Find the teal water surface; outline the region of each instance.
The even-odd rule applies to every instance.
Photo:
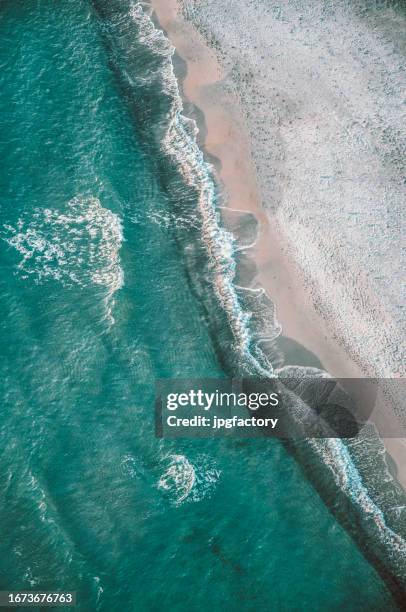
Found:
[[[154,380],[159,377],[212,377],[224,375],[221,356],[210,332],[203,307],[191,285],[177,233],[179,220],[154,157],[156,133],[152,111],[166,93],[155,91],[156,101],[130,97],[117,73],[117,62],[98,11],[86,0],[2,2],[0,5],[1,66],[0,129],[1,259],[1,307],[0,544],[0,589],[77,590],[80,610],[388,610],[395,607],[384,583],[328,510],[281,444],[269,440],[168,442],[154,438]],[[123,3],[120,19],[131,19],[130,5]],[[130,56],[143,53],[135,35]],[[140,78],[143,62],[139,56]]]

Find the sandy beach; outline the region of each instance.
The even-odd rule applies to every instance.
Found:
[[[251,148],[247,131],[240,113],[237,100],[222,87],[222,69],[213,50],[206,45],[204,39],[191,24],[181,18],[181,5],[175,0],[166,1],[152,0],[152,5],[162,27],[166,31],[178,54],[187,64],[187,73],[182,84],[184,96],[203,111],[207,134],[204,143],[205,151],[219,160],[219,177],[224,187],[227,205],[232,209],[254,213],[259,222],[260,235],[252,256],[258,267],[258,275],[256,281],[268,291],[277,307],[277,316],[286,335],[296,340],[318,356],[328,370],[342,377],[363,376],[362,371],[356,363],[350,362],[338,344],[331,337],[325,323],[308,301],[299,273],[295,270],[282,229],[275,218],[272,224],[262,206],[250,153]]]
[[[251,285],[264,287],[276,306],[277,317],[285,335],[299,343],[314,354],[333,376],[345,378],[374,376],[383,377],[400,375],[403,365],[392,349],[397,335],[396,327],[390,314],[382,305],[367,281],[367,276],[361,266],[355,273],[352,264],[344,261],[342,267],[329,264],[318,270],[317,260],[323,247],[318,240],[318,227],[315,223],[313,236],[310,228],[296,224],[289,207],[264,206],[264,186],[272,169],[263,170],[255,161],[255,156],[264,149],[260,131],[253,131],[244,105],[231,86],[226,62],[217,45],[208,45],[205,37],[182,14],[183,5],[177,0],[152,0],[151,4],[157,19],[186,65],[186,74],[182,82],[182,89],[185,99],[197,107],[204,114],[205,152],[219,161],[216,165],[228,208],[253,213],[259,222],[260,234],[250,254],[257,265],[257,273]],[[385,442],[397,466],[399,480],[406,488],[406,447],[404,440],[392,438]],[[351,288],[344,285],[342,274],[356,274],[356,281]],[[390,420],[396,423],[394,415],[378,414],[375,420],[377,424]],[[371,349],[380,346],[379,358],[371,358]],[[332,256],[324,251],[320,257]],[[274,196],[268,192],[267,202]],[[355,340],[358,333],[363,342]],[[331,244],[334,252],[334,238]]]

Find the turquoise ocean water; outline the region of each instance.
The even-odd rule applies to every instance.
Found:
[[[214,267],[201,263],[208,248],[216,255],[214,222],[200,223],[208,200],[217,198],[193,144],[193,125],[176,123],[172,112],[175,93],[166,42],[137,3],[92,3],[86,0],[33,0],[4,2],[0,4],[1,76],[0,118],[1,283],[0,589],[77,590],[80,610],[390,610],[396,607],[384,581],[326,506],[285,448],[275,440],[200,440],[169,442],[154,437],[154,380],[159,377],[224,377],[235,365],[229,335],[245,343],[244,319],[232,294],[226,301],[228,260],[225,254]],[[169,161],[183,154],[183,167]]]

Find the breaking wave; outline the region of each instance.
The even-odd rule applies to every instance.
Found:
[[[74,286],[87,287],[91,285],[100,286],[105,292],[105,300],[108,318],[113,322],[112,309],[114,304],[113,295],[122,287],[124,277],[119,254],[123,238],[121,222],[119,217],[109,209],[103,207],[99,199],[94,197],[74,197],[62,210],[37,208],[23,215],[14,226],[7,224],[3,226],[2,238],[22,256],[17,265],[17,273],[23,280],[32,277],[35,283],[40,284],[51,279],[59,282],[66,287]]]
[[[282,331],[276,320],[273,303],[262,288],[254,294],[247,287],[245,300],[240,299],[245,288],[236,286],[234,282],[237,267],[235,255],[242,247],[249,248],[253,241],[252,236],[248,245],[241,244],[231,232],[222,227],[217,199],[217,191],[212,167],[206,160],[196,141],[197,129],[196,123],[183,115],[183,104],[174,70],[172,58],[175,50],[163,32],[157,28],[138,2],[131,5],[130,15],[140,33],[137,41],[150,49],[154,55],[158,55],[162,61],[157,65],[158,76],[161,91],[169,96],[169,105],[166,115],[166,123],[163,134],[159,139],[163,152],[173,160],[180,174],[184,185],[188,186],[197,196],[198,213],[201,222],[200,237],[205,246],[211,278],[211,283],[218,301],[226,314],[234,340],[234,350],[238,351],[251,373],[273,376],[273,367],[268,360],[261,360],[260,355],[255,348],[255,340],[274,340]],[[262,333],[258,332],[265,317],[268,325],[262,328]],[[250,299],[251,295],[259,299]],[[196,209],[191,214],[196,215]]]
[[[222,226],[220,218],[221,205],[212,167],[206,160],[196,141],[197,124],[183,115],[183,105],[172,61],[175,50],[163,32],[157,28],[140,3],[132,3],[125,20],[96,1],[96,8],[104,19],[109,19],[121,50],[126,58],[118,64],[121,80],[137,90],[136,97],[148,101],[148,108],[143,108],[139,122],[148,126],[149,140],[154,129],[160,164],[159,170],[182,214],[197,222],[199,238],[203,243],[205,255],[208,259],[209,285],[213,289],[217,300],[226,316],[233,339],[232,347],[227,349],[226,362],[235,366],[234,353],[239,355],[238,366],[243,373],[257,376],[274,377],[276,364],[272,362],[272,343],[282,331],[276,319],[272,301],[263,289],[240,286],[235,283],[239,253],[252,246],[252,228],[242,232],[243,240],[237,242],[242,229],[235,219],[231,221],[231,232]],[[308,440],[307,451],[312,453],[314,459],[319,458],[330,471],[329,480],[363,516],[372,517],[375,535],[379,538],[379,559],[385,556],[391,570],[400,581],[404,581],[403,567],[406,550],[405,540],[386,524],[384,514],[372,499],[348,448],[341,439]],[[196,485],[196,468],[182,455],[170,455],[169,465],[159,481],[158,488],[167,492],[176,505],[190,498]],[[142,69],[123,47],[130,45],[133,35],[151,56],[151,61],[144,62]],[[200,252],[191,236],[183,247],[195,266]],[[152,128],[149,119],[153,112],[159,115],[159,129]],[[174,166],[178,174],[174,178],[170,177]],[[193,195],[185,196],[185,186]],[[200,279],[193,278],[192,283],[202,283]],[[202,301],[206,300],[203,283]],[[232,230],[236,225],[238,230],[233,236]],[[158,102],[156,94],[157,89],[160,93]],[[133,27],[129,30],[128,19]]]
[[[184,455],[176,454],[172,454],[165,458],[166,469],[158,481],[158,488],[167,494],[172,504],[177,506],[187,502],[197,502],[208,496],[214,489],[221,473],[212,463],[207,457],[197,457],[193,465]]]

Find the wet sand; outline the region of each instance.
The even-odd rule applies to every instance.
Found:
[[[253,283],[264,287],[276,306],[277,319],[282,326],[283,334],[295,340],[316,356],[331,375],[343,378],[364,377],[373,375],[365,362],[339,339],[334,323],[323,315],[317,307],[312,289],[292,254],[292,248],[279,217],[263,209],[252,159],[251,139],[242,115],[240,103],[223,84],[223,71],[214,49],[209,47],[203,37],[190,22],[185,21],[181,13],[181,3],[177,0],[151,0],[151,4],[158,22],[168,35],[178,54],[186,64],[187,69],[182,84],[184,98],[202,111],[204,119],[204,148],[206,153],[218,160],[217,167],[218,177],[222,185],[226,204],[229,208],[254,214],[259,222],[260,234],[251,254],[259,270]],[[406,489],[406,440],[393,438],[385,441],[387,448],[396,463],[399,480]],[[392,419],[392,415],[380,415],[375,420],[378,426],[381,419]]]

